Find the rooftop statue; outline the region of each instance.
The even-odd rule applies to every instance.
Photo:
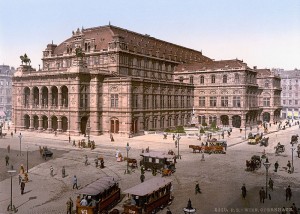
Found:
[[[29,59],[27,55],[25,52],[24,56],[21,55],[20,57],[22,65],[23,65],[23,61],[25,64],[26,66],[28,62],[29,66],[31,62],[30,57]]]

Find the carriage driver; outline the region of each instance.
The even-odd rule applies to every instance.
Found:
[[[280,147],[281,145],[280,141],[279,143],[278,141],[277,147]]]

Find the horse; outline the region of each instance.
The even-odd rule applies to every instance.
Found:
[[[202,148],[201,146],[193,145],[188,145],[190,146],[188,147],[193,149],[193,154],[194,152],[195,154],[198,149],[199,153],[201,152]]]

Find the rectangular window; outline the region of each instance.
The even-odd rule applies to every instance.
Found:
[[[81,85],[80,88],[80,107],[83,108],[87,108],[88,104],[88,87],[85,85]]]
[[[268,107],[270,106],[270,98],[263,98],[263,106]]]
[[[133,108],[138,108],[138,94],[133,94]]]
[[[166,107],[171,108],[172,106],[172,101],[171,103],[172,99],[172,96],[169,95],[168,98],[168,106]]]
[[[118,108],[118,94],[111,94],[111,108]]]
[[[185,99],[184,101],[184,96],[181,96],[181,108],[184,108],[184,103]]]
[[[210,107],[216,107],[217,105],[217,97],[210,97]]]
[[[292,105],[292,100],[289,100],[289,105]]]
[[[199,106],[201,107],[205,107],[205,97],[199,97]]]
[[[233,107],[241,107],[240,97],[234,96],[233,99]]]
[[[185,106],[190,107],[191,107],[191,100],[190,96],[187,96],[187,105]]]
[[[225,97],[221,97],[221,106],[224,107],[228,107],[228,97],[227,96]]]
[[[149,95],[144,95],[144,108],[147,109],[149,108]]]
[[[298,105],[298,100],[295,100],[295,105]]]
[[[177,108],[178,108],[178,95],[175,95],[174,98],[174,107]]]

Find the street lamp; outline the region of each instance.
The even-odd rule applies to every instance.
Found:
[[[293,153],[296,148],[293,147],[294,144],[292,144],[292,149],[291,147],[292,153],[292,160],[291,169],[291,173],[295,172],[294,171],[293,162]]]
[[[12,165],[11,170],[7,171],[10,175],[11,177],[11,198],[10,203],[7,208],[7,211],[16,213],[18,210],[19,209],[16,209],[12,202],[12,178],[14,173],[16,173],[16,170],[13,170],[13,166]]]
[[[20,140],[20,157],[21,155],[21,143],[22,139],[22,135],[21,132],[19,136],[18,136]]]
[[[28,144],[26,147],[27,151],[26,155],[27,153],[26,157],[27,155],[27,174],[28,172],[29,165],[28,162],[28,149],[29,149]]]
[[[246,136],[246,121],[245,124],[245,141],[247,139]]]
[[[196,212],[196,209],[193,208],[191,204],[191,200],[189,198],[188,202],[187,207],[183,209],[183,210],[185,214],[194,213]]]
[[[263,164],[265,166],[266,170],[266,199],[268,195],[267,191],[268,193],[268,185],[267,187],[268,179],[268,170],[271,164],[271,162],[270,164],[267,157],[266,160]]]
[[[125,174],[130,174],[129,167],[128,154],[128,153],[131,148],[129,145],[128,141],[127,143],[127,146],[125,147],[127,152],[127,171],[126,169]]]
[[[181,159],[181,157],[179,153],[179,142],[181,138],[179,135],[178,133],[176,138],[177,140],[178,149],[178,153],[177,158],[180,159]]]

